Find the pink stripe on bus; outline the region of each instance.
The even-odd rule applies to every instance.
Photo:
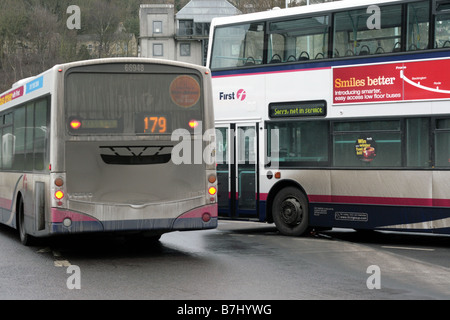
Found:
[[[77,213],[72,211],[60,210],[56,208],[52,208],[51,211],[51,221],[54,223],[62,223],[65,218],[69,218],[73,221],[98,221],[98,220],[92,217],[83,214]]]
[[[319,203],[335,203],[354,204],[377,205],[393,205],[397,206],[401,205],[408,206],[446,207],[450,206],[450,199],[415,198],[386,197],[358,196],[347,196],[325,195],[309,195],[308,198],[310,202]]]

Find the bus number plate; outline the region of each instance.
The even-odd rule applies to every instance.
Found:
[[[144,72],[144,64],[125,64],[125,71],[128,72]]]

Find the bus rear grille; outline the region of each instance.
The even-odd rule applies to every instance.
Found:
[[[169,162],[171,159],[171,152],[174,146],[100,146],[102,160],[107,164],[122,165],[141,165],[160,164]]]

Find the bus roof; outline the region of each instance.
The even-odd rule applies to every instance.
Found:
[[[133,57],[118,57],[116,58],[110,58],[94,59],[78,61],[59,65],[55,66],[55,68],[62,67],[66,68],[70,68],[79,66],[100,64],[115,63],[151,63],[156,64],[171,65],[181,67],[192,68],[200,70],[204,69],[206,72],[208,68],[201,66],[179,61],[160,59],[149,58]]]
[[[206,72],[210,70],[205,67],[198,65],[191,64],[183,62],[169,60],[148,58],[124,57],[117,58],[112,58],[94,59],[71,62],[63,64],[56,65],[49,69],[35,76],[30,77],[19,80],[13,84],[11,88],[0,94],[2,96],[9,93],[15,89],[22,86],[47,73],[53,70],[57,70],[63,68],[65,69],[75,67],[82,66],[99,64],[116,63],[151,63],[158,64],[171,65],[181,67],[192,68]]]
[[[400,3],[405,1],[403,0],[343,0],[339,1],[316,4],[308,6],[303,6],[284,9],[275,9],[267,11],[234,16],[214,18],[211,24],[215,26],[232,24],[247,21],[257,21],[275,18],[281,18],[293,15],[306,14],[312,14],[349,8],[362,7],[373,5],[395,3]]]

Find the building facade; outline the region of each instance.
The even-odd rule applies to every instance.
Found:
[[[141,50],[140,55],[142,57],[168,59],[202,65],[206,65],[206,58],[211,20],[215,17],[231,16],[242,13],[226,0],[192,0],[176,14],[173,4],[144,4],[140,6],[140,46]]]

